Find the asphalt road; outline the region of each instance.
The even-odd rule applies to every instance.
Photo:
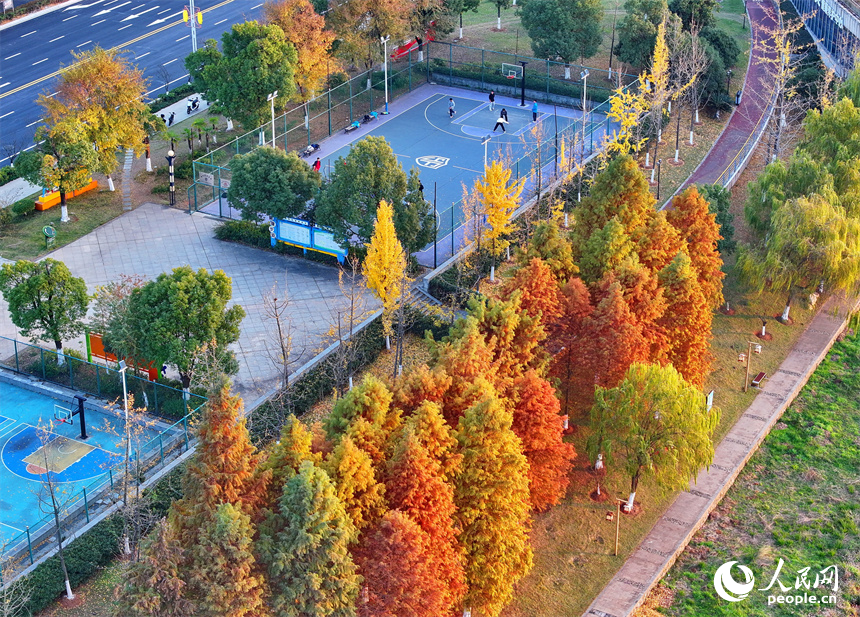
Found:
[[[23,22],[14,22],[0,30],[0,166],[7,165],[12,152],[34,148],[33,137],[40,121],[40,107],[34,103],[39,94],[51,94],[60,68],[74,62],[71,53],[90,49],[95,46],[128,50],[128,58],[143,71],[153,96],[165,91],[165,81],[178,86],[188,80],[183,58],[191,52],[190,29],[182,20],[183,0],[83,0]],[[204,13],[202,27],[197,30],[198,46],[211,37],[217,39],[235,23],[259,18],[263,0],[203,0],[195,3]]]

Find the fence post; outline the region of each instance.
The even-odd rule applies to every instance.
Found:
[[[330,137],[332,133],[331,108],[331,89],[327,90],[328,108],[328,133]]]
[[[43,379],[46,379],[45,363],[44,354],[44,349],[40,347],[40,356],[42,373]]]
[[[85,486],[82,490],[83,490],[84,503],[85,507],[85,513],[87,524],[88,522],[89,524],[90,520],[88,509],[88,502],[86,488]]]
[[[70,389],[74,389],[73,367],[72,365],[73,363],[73,358],[69,357],[71,358],[68,358],[69,372],[70,382]]]
[[[352,79],[348,79],[349,89],[349,95],[350,117],[349,119],[350,125],[353,121],[353,96]]]
[[[455,253],[454,231],[455,227],[454,208],[454,203],[451,206],[451,243],[452,253],[451,257],[453,257]]]
[[[32,547],[30,531],[29,526],[27,526],[26,529],[27,541],[28,545],[29,559],[32,566],[34,562]]]
[[[453,44],[449,44],[449,87],[453,80]]]
[[[160,432],[159,436],[160,454],[160,458],[161,464],[163,467],[164,463],[164,457],[163,442],[162,435]]]
[[[183,425],[184,434],[185,448],[187,452],[189,445],[188,434],[187,419],[187,415],[182,419]]]
[[[547,102],[551,101],[550,100],[550,82],[551,78],[550,67],[550,61],[546,59],[546,82]]]
[[[19,362],[17,346],[17,340],[14,340],[15,364],[16,362],[16,372],[20,372],[19,366]]]
[[[100,383],[100,368],[97,364],[96,367],[96,371],[95,369],[96,375],[97,387],[96,389],[99,396],[101,396]]]
[[[112,468],[109,468],[109,477],[110,487],[112,491],[114,487],[114,485],[112,473]]]

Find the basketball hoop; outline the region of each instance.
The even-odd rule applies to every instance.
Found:
[[[54,409],[54,419],[59,423],[63,424],[74,425],[72,410],[63,407],[55,404]]]
[[[509,79],[514,79],[516,78],[516,74],[514,72],[510,72],[505,76]]]

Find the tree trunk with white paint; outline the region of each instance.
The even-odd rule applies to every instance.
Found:
[[[386,343],[386,349],[389,350],[391,349],[390,336],[386,335],[385,339]]]
[[[108,187],[109,191],[114,192],[115,190],[115,186],[111,175],[107,175]],[[150,170],[149,168],[148,171]]]
[[[232,131],[234,127],[233,128],[233,123],[231,119],[228,118],[226,121],[227,125],[226,131]]]
[[[61,217],[60,222],[69,222],[70,218],[68,212],[66,201],[66,194],[63,192],[61,192]]]
[[[565,77],[563,77],[567,80],[570,80],[571,76],[570,78],[571,69],[569,65],[565,65],[564,70]]]
[[[153,172],[151,158],[147,156],[146,161],[146,171],[149,173]]]

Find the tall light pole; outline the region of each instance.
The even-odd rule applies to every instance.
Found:
[[[380,37],[380,40],[383,45],[384,49],[384,83],[385,109],[383,113],[385,115],[389,114],[388,107],[388,93],[387,70],[387,60],[388,56],[387,51],[387,43],[390,39],[390,36],[386,36],[384,37]]]
[[[488,159],[488,153],[487,155],[488,144],[492,136],[489,134],[481,139],[481,143],[484,147],[484,166],[486,170]]]
[[[582,71],[580,76],[583,83],[582,98],[582,103],[583,115],[582,119],[583,129],[583,135],[581,149],[581,165],[584,164],[585,154],[585,147],[587,128],[587,79],[589,75],[588,68]],[[581,184],[581,174],[580,172],[580,186]],[[581,187],[580,189],[580,195],[581,193]]]
[[[191,34],[192,52],[196,52],[198,49],[197,45],[196,30],[198,26],[202,25],[202,12],[195,8],[194,0],[189,0],[189,5],[186,6],[183,11],[183,21],[187,22],[191,29]]]
[[[123,359],[119,363],[119,370],[122,379],[125,434],[125,440],[126,444],[125,451],[125,476],[123,484],[124,495],[123,500],[123,508],[127,507],[129,475],[130,456],[131,452],[128,412],[128,401],[126,375],[127,364]],[[127,532],[124,537],[124,550],[125,554],[131,554]]]
[[[173,150],[169,150],[166,157],[169,168],[169,202],[171,206],[175,205],[175,185],[174,168],[175,154]]]
[[[275,122],[274,101],[278,94],[278,91],[273,91],[267,98],[271,105],[271,114],[272,138],[272,147],[275,148],[276,147],[275,140]]]
[[[587,79],[590,74],[587,68],[581,72],[581,78],[583,82],[582,101],[582,106],[583,112],[586,112],[588,107],[587,104]]]

